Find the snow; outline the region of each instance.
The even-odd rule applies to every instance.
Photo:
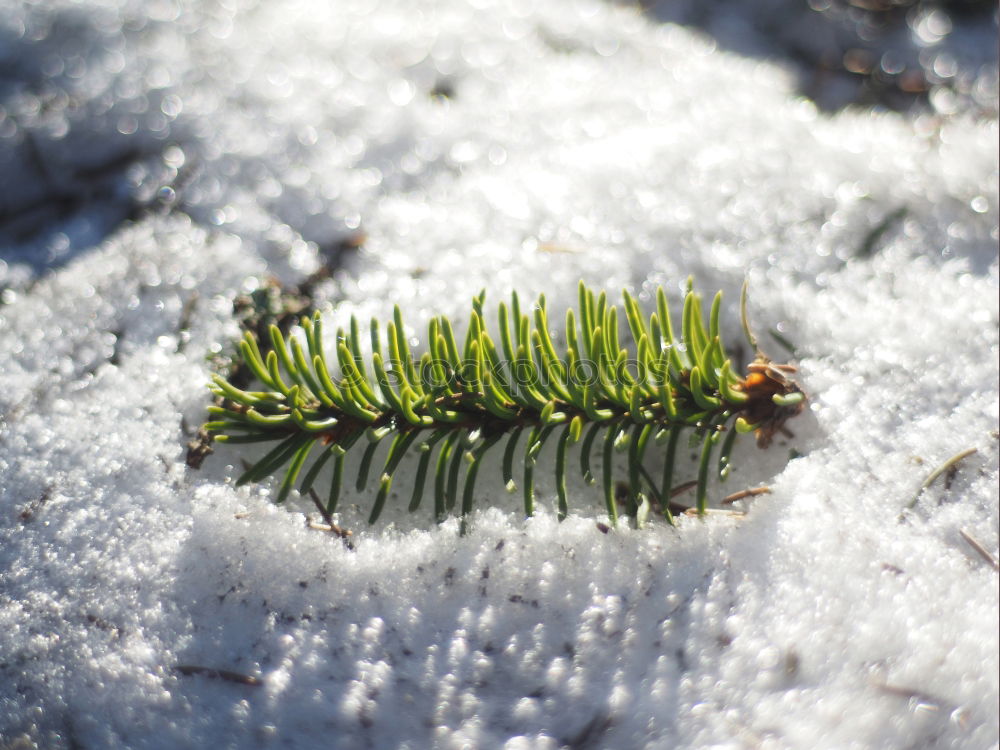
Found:
[[[998,747],[998,576],[962,534],[998,555],[998,130],[995,115],[947,111],[823,113],[796,92],[790,71],[725,52],[692,31],[594,1],[292,2],[7,2],[0,7],[0,631],[0,747],[56,747],[691,748]],[[298,283],[330,257],[338,270],[313,295],[333,325],[403,307],[417,345],[430,315],[465,317],[471,296],[485,287],[488,308],[516,289],[524,298],[544,291],[554,313],[574,303],[579,278],[615,294],[627,285],[647,308],[657,283],[676,295],[692,273],[701,291],[725,291],[724,332],[739,341],[738,290],[750,278],[750,316],[767,351],[784,355],[771,330],[792,341],[811,408],[770,451],[738,445],[733,476],[712,497],[765,482],[773,492],[743,504],[748,514],[601,532],[600,492],[571,477],[571,518],[556,522],[553,479],[540,469],[540,513],[526,521],[492,465],[482,469],[471,533],[460,537],[456,519],[435,527],[428,507],[405,513],[413,461],[397,474],[395,502],[375,527],[364,526],[373,493],[348,492],[338,522],[353,531],[352,546],[307,525],[308,501],[274,507],[271,484],[234,488],[244,452],[221,447],[196,471],[185,466],[185,446],[208,404],[209,357],[238,336],[231,300],[273,278]],[[935,466],[970,447],[954,474],[912,498]],[[352,252],[342,242],[361,231],[366,241]]]

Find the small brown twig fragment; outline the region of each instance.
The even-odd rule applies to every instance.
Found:
[[[187,466],[193,469],[199,469],[207,456],[214,452],[213,444],[214,437],[202,427],[198,431],[194,439],[188,442],[186,457],[186,462]]]
[[[321,531],[330,532],[343,539],[346,541],[353,535],[352,531],[335,524],[318,523],[314,521],[308,521],[307,526],[311,529]]]
[[[331,514],[328,511],[315,491],[310,488],[309,495],[324,520],[324,524],[318,524],[311,522],[308,524],[310,528],[316,530],[329,531],[346,541],[354,533],[350,530],[344,528],[333,522]]]
[[[763,486],[759,487],[745,489],[731,494],[727,496],[720,501],[722,505],[729,505],[749,497],[753,497],[765,494],[769,494],[772,489],[768,486]]]
[[[671,514],[676,515],[680,515],[689,511],[693,508],[671,500],[676,497],[698,486],[697,480],[691,480],[672,487],[669,493],[670,502],[668,502],[667,506]]]
[[[679,515],[695,517],[703,517],[711,515],[717,516],[738,517],[742,517],[747,515],[746,511],[738,510],[720,509],[708,508],[700,511],[696,508],[689,508]]]
[[[327,525],[332,525],[332,518],[330,513],[329,513],[316,492],[310,488],[308,494]]]
[[[698,480],[691,480],[672,487],[668,496],[671,498],[678,496],[691,489],[695,488],[698,484]]]
[[[932,472],[924,481],[919,488],[910,502],[906,507],[911,508],[915,507],[916,503],[923,492],[940,477],[947,472],[952,469],[961,461],[967,457],[978,452],[978,448],[971,448],[962,451],[949,458]]]
[[[667,507],[672,515],[681,515],[692,507],[679,503],[673,502],[672,499],[698,486],[697,480],[692,480],[671,487],[668,497]],[[657,489],[655,482],[644,467],[640,467],[640,472],[644,477],[652,494],[652,502],[662,510],[664,506],[663,499]]]
[[[217,669],[196,665],[174,665],[173,670],[185,676],[199,675],[223,680],[244,685],[258,687],[263,685],[263,681],[256,677],[227,670]]]
[[[47,485],[39,498],[30,502],[23,508],[19,514],[19,520],[23,523],[27,523],[32,520],[37,512],[49,499],[52,487]]]
[[[960,529],[959,533],[962,537],[979,555],[986,563],[996,571],[1000,572],[1000,564],[994,556],[977,540],[964,530]]]

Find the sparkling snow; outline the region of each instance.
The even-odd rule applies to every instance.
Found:
[[[795,75],[771,64],[722,52],[705,36],[594,0],[274,1],[2,0],[0,29],[0,747],[639,748],[995,748],[998,744],[998,573],[967,539],[998,556],[998,130],[995,112],[822,112],[795,91]],[[552,479],[539,469],[542,512],[526,521],[492,465],[481,472],[471,534],[404,510],[414,463],[403,464],[390,508],[374,528],[364,524],[374,493],[348,492],[338,522],[354,531],[353,548],[307,524],[310,502],[273,506],[271,485],[233,488],[243,452],[221,446],[196,472],[185,465],[185,445],[204,416],[211,355],[239,335],[231,300],[273,278],[296,284],[329,261],[337,270],[314,291],[331,324],[404,309],[416,347],[432,314],[464,321],[472,294],[487,289],[487,309],[516,289],[525,298],[544,291],[557,321],[581,278],[616,295],[628,286],[647,307],[658,283],[676,296],[690,274],[707,294],[724,289],[727,339],[741,339],[736,302],[744,277],[751,281],[750,315],[765,350],[784,358],[772,329],[792,343],[811,407],[767,453],[739,445],[732,478],[713,497],[765,482],[774,492],[741,504],[748,514],[602,531],[599,490],[571,481],[571,518],[556,522]],[[931,470],[970,447],[977,450],[908,506]]]

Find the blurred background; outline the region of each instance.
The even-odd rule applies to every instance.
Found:
[[[801,92],[827,111],[851,105],[880,107],[902,111],[932,111],[946,115],[960,111],[983,116],[997,115],[997,3],[984,0],[653,0],[638,5],[656,19],[697,28],[712,37],[721,48],[753,57],[779,61],[796,74]]]
[[[48,269],[60,267],[82,250],[96,245],[120,224],[149,212],[186,211],[199,223],[219,225],[221,207],[210,200],[218,181],[199,179],[199,162],[213,157],[197,152],[206,146],[205,121],[185,120],[179,87],[199,86],[199,80],[219,73],[198,70],[198,54],[181,48],[186,33],[200,32],[226,39],[234,14],[253,7],[253,3],[201,3],[186,7],[164,0],[142,4],[5,3],[0,14],[0,303]],[[794,75],[800,93],[828,112],[851,106],[906,112],[910,117],[997,117],[997,3],[985,0],[615,0],[661,22],[688,26],[713,39],[717,49],[776,63]],[[357,240],[317,212],[296,227],[328,255]],[[433,95],[447,99],[450,83],[444,78]],[[162,65],[172,57],[178,62],[174,70]]]

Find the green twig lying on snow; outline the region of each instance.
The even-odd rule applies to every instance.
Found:
[[[440,316],[429,321],[426,352],[413,355],[399,307],[383,336],[375,319],[370,326],[371,359],[362,354],[362,336],[356,319],[336,334],[330,359],[319,313],[301,320],[301,330],[286,338],[276,326],[269,328],[270,351],[248,332],[239,346],[243,361],[264,389],[246,391],[216,374],[211,389],[222,402],[209,408],[211,419],[204,427],[219,440],[237,443],[277,442],[277,446],[244,472],[237,483],[259,481],[287,466],[276,499],[281,503],[295,486],[309,494],[321,471],[332,462],[332,477],[324,510],[327,518],[335,511],[342,491],[345,454],[354,446],[364,446],[355,488],[365,489],[379,445],[389,443],[369,521],[374,522],[384,510],[400,460],[410,451],[420,455],[409,510],[420,507],[429,473],[433,475],[434,516],[440,521],[458,506],[463,517],[472,510],[477,476],[485,454],[503,441],[503,477],[509,488],[514,486],[514,461],[520,462],[525,514],[534,511],[534,471],[539,452],[550,439],[556,446],[555,468],[559,517],[568,514],[566,483],[570,446],[580,443],[580,472],[593,483],[592,456],[597,451],[607,512],[613,524],[618,516],[612,466],[616,452],[627,453],[629,481],[625,507],[631,517],[647,515],[653,497],[670,521],[669,497],[676,484],[673,471],[682,433],[690,432],[700,451],[696,498],[698,512],[705,513],[710,474],[726,476],[736,435],[755,431],[759,446],[766,447],[788,419],[801,412],[806,397],[789,375],[795,368],[775,364],[759,352],[743,378],[734,373],[720,337],[721,292],[715,296],[706,322],[700,298],[689,284],[676,330],[663,289],[656,290],[656,311],[645,318],[635,298],[623,292],[624,336],[620,336],[618,308],[580,283],[578,310],[565,313],[565,344],[556,349],[544,296],[525,310],[516,294],[499,308],[497,340],[487,331],[483,293],[473,299],[470,319],[461,346],[450,321]],[[644,455],[655,444],[666,454],[661,482],[657,483],[643,467]]]

